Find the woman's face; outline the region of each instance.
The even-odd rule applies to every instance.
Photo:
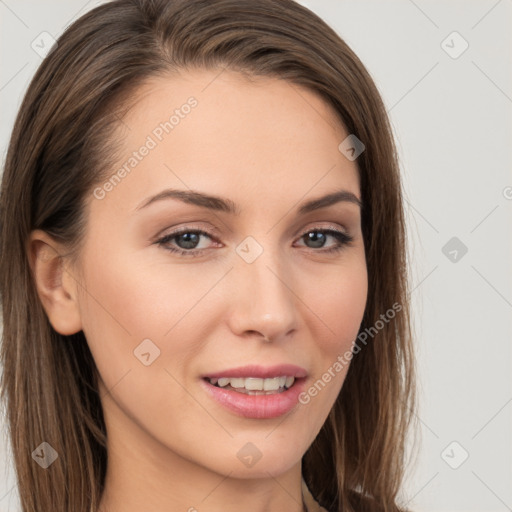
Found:
[[[139,91],[138,101],[122,121],[122,150],[108,180],[99,184],[89,196],[87,235],[76,273],[82,284],[77,302],[82,327],[99,371],[101,396],[112,455],[140,468],[170,468],[178,459],[184,472],[193,467],[242,478],[277,475],[295,467],[318,433],[336,399],[349,367],[345,357],[358,333],[367,298],[367,273],[361,228],[360,191],[356,162],[347,159],[337,146],[348,136],[328,105],[313,93],[282,80],[259,78],[253,83],[230,71],[197,71],[155,79]],[[311,201],[343,190],[337,201],[301,208]]]

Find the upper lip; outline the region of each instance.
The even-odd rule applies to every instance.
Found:
[[[262,378],[273,378],[283,376],[292,376],[296,378],[307,377],[307,372],[304,368],[291,364],[283,364],[271,366],[254,365],[254,364],[210,373],[202,377],[205,378],[219,378],[226,377],[245,378],[249,377]]]

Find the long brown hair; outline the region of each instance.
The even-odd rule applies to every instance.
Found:
[[[303,459],[303,475],[314,497],[330,511],[400,511],[399,494],[405,470],[406,440],[415,409],[415,363],[409,314],[405,226],[398,158],[386,110],[372,78],[353,51],[322,19],[292,0],[115,0],[91,10],[71,25],[39,67],[24,98],[13,129],[3,174],[0,201],[0,289],[3,315],[2,390],[23,511],[96,512],[104,485],[107,459],[105,426],[97,385],[97,370],[82,331],[72,336],[59,335],[51,326],[37,294],[26,250],[30,231],[41,228],[74,251],[80,247],[86,221],[84,207],[87,196],[109,171],[116,147],[110,135],[120,121],[120,109],[127,108],[137,89],[149,78],[191,68],[214,69],[225,68],[252,76],[277,77],[315,92],[334,108],[346,130],[364,143],[365,149],[357,159],[363,204],[362,225],[368,269],[368,300],[360,330],[360,350],[353,358],[346,379],[329,417]],[[43,472],[30,455],[45,440],[57,451],[59,458]],[[382,322],[382,315],[393,308],[393,318]]]

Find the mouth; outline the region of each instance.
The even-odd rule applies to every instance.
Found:
[[[283,364],[270,367],[251,365],[229,369],[207,375],[203,375],[201,379],[204,391],[216,402],[238,416],[255,419],[269,419],[284,415],[289,412],[297,406],[299,394],[303,391],[308,374],[304,368],[288,364]]]
[[[245,377],[230,377],[212,378],[206,377],[205,380],[214,386],[227,390],[250,395],[270,395],[285,392],[293,386],[296,380],[294,376],[283,375],[283,376],[271,378]]]

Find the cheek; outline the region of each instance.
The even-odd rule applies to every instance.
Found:
[[[316,364],[312,370],[312,377],[299,397],[300,406],[303,410],[302,419],[304,430],[311,433],[310,443],[317,435],[336,400],[342,387],[352,360],[352,346],[357,336],[364,313],[367,299],[367,270],[364,258],[358,258],[343,265],[334,273],[325,273],[323,277],[317,276],[315,288],[304,296],[304,301],[312,311],[309,315],[312,331],[310,352],[315,355]]]
[[[310,292],[307,296],[307,301],[309,306],[317,316],[316,320],[310,322],[316,329],[311,339],[314,344],[314,350],[318,353],[321,366],[315,368],[315,374],[328,384],[329,391],[325,392],[326,404],[332,404],[342,385],[352,359],[352,347],[357,337],[366,307],[368,288],[366,263],[364,259],[359,258],[349,262],[334,274],[325,275],[324,279],[318,282],[324,286],[315,287],[315,292]]]
[[[346,265],[341,266],[335,273],[326,273],[324,279],[320,281],[313,291],[308,294],[311,309],[318,315],[319,319],[317,323],[323,325],[326,336],[325,350],[332,355],[346,350],[356,338],[364,313],[366,305],[368,288],[366,263],[364,257],[348,261]]]
[[[170,266],[147,264],[129,252],[116,254],[112,252],[109,258],[102,257],[91,246],[83,276],[86,292],[82,294],[81,307],[84,333],[106,390],[115,389],[112,394],[117,404],[133,418],[153,418],[157,409],[162,425],[169,425],[171,421],[186,424],[187,411],[193,411],[197,406],[192,398],[183,392],[179,383],[186,380],[187,362],[194,353],[198,343],[190,335],[194,306],[207,292],[218,277],[211,275],[209,279],[200,279],[190,266]],[[155,405],[167,402],[168,408]]]
[[[209,273],[193,271],[190,265],[173,265],[151,264],[136,255],[124,254],[114,254],[100,262],[96,256],[91,257],[85,273],[85,284],[88,292],[85,296],[83,311],[86,323],[91,327],[101,324],[105,332],[122,333],[133,341],[146,338],[162,339],[178,324],[208,291],[218,277]]]
[[[123,388],[138,381],[139,391],[151,386],[156,371],[168,368],[181,383],[186,379],[187,362],[198,352],[208,333],[194,335],[212,314],[206,315],[205,308],[210,308],[207,294],[224,273],[225,269],[217,268],[213,271],[193,271],[191,264],[173,265],[143,261],[141,256],[136,253],[115,253],[113,243],[109,258],[102,256],[109,253],[104,243],[99,253],[92,243],[84,259],[85,265],[83,275],[85,290],[80,303],[84,333],[100,374],[108,389],[123,379]],[[164,379],[168,384],[169,375],[163,373]],[[172,380],[169,389],[174,387]]]

